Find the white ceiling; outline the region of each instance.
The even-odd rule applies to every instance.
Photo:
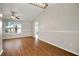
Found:
[[[3,13],[5,17],[6,16],[10,16],[11,15],[11,11],[15,11],[16,12],[16,16],[19,16],[20,18],[20,20],[32,20],[40,14],[44,9],[40,8],[36,6],[31,5],[26,3],[0,3],[0,13]],[[50,7],[52,4],[49,4]]]

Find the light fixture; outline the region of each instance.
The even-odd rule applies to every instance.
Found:
[[[0,17],[3,17],[3,14],[0,14]]]
[[[47,3],[28,3],[34,5],[41,8],[45,9],[48,5]]]

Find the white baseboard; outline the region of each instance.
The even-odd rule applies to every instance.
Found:
[[[0,57],[3,52],[3,48],[0,52]]]
[[[3,38],[3,40],[10,39],[17,39],[15,38],[19,39],[17,38],[29,37],[33,37],[31,36],[22,36],[18,37],[7,37]]]
[[[50,42],[44,40],[38,39],[47,43],[55,46],[67,51],[77,55],[79,55],[79,54],[70,50],[64,48],[58,45],[50,43]]]

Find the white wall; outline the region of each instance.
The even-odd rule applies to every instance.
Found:
[[[17,21],[19,20],[15,20],[15,22],[20,23],[22,26],[22,32],[20,33],[5,33],[5,28],[4,26],[3,37],[5,39],[12,38],[25,37],[32,36],[32,27],[31,23],[33,23],[31,21],[21,20]],[[5,20],[4,18],[4,25],[5,23],[6,22],[7,22],[6,18]],[[8,21],[10,21],[9,19]]]
[[[40,33],[39,31],[40,37],[38,38],[49,43],[53,45],[55,45],[59,47],[74,53],[79,54],[79,4],[54,4],[56,5],[52,5],[52,7],[48,8],[42,13],[41,12],[40,16],[37,17],[36,20],[37,21],[40,23],[39,27]]]
[[[2,47],[2,18],[0,18],[0,53],[1,55]]]

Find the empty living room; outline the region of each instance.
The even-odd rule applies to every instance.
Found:
[[[79,54],[79,3],[0,3],[0,55],[3,56],[78,56]]]

